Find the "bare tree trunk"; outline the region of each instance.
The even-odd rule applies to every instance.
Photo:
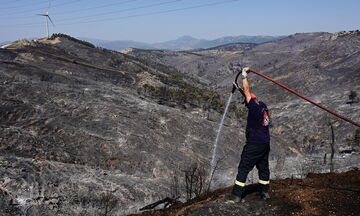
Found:
[[[187,199],[190,199],[189,188],[189,177],[187,172],[189,171],[185,171],[185,179],[186,189]]]
[[[330,171],[331,173],[334,172],[334,167],[333,160],[335,149],[334,150],[335,139],[334,130],[333,126],[331,122],[329,122],[329,123],[331,130],[331,144],[330,142],[331,149],[330,164]]]
[[[185,173],[185,178],[186,190],[187,198],[188,200],[194,197],[200,196],[202,194],[204,186],[205,177],[205,172],[201,167],[200,169],[198,164],[193,164],[191,167],[186,170],[182,171]]]
[[[191,169],[190,173],[191,171],[190,176],[190,186],[189,190],[190,196],[190,200],[192,198],[193,190],[193,169]]]

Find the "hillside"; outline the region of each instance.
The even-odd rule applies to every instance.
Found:
[[[190,52],[172,52],[131,49],[126,54],[97,47],[89,43],[61,34],[34,41],[18,41],[0,48],[0,203],[1,215],[124,215],[137,212],[146,205],[168,197],[186,200],[185,176],[196,169],[201,180],[202,192],[206,189],[213,146],[219,123],[236,71],[232,70],[234,64],[247,65],[289,86],[355,121],[360,122],[359,103],[347,104],[350,89],[360,93],[360,36],[358,31],[334,34],[324,33],[297,34],[280,40],[262,44],[235,44]],[[359,168],[360,158],[359,129],[335,118],[257,77],[249,75],[256,94],[268,104],[273,116],[272,138],[272,151],[270,157],[271,179],[302,178],[311,173],[342,172]],[[232,184],[243,144],[246,108],[239,104],[237,94],[232,103],[224,125],[217,156],[218,166],[210,189],[226,187]],[[256,175],[253,171],[249,176],[249,182],[256,182]],[[331,128],[334,132],[335,142],[331,141]]]
[[[202,80],[219,91],[226,98],[237,71],[231,70],[232,65],[248,66],[284,84],[315,101],[352,119],[359,122],[358,108],[359,104],[347,104],[350,91],[360,92],[360,34],[358,30],[333,34],[325,33],[312,33],[296,34],[280,40],[256,45],[237,44],[227,45],[226,49],[218,48],[189,52],[172,52],[141,50],[133,49],[126,53],[140,58],[151,59],[176,68],[184,73]],[[264,79],[250,73],[250,79],[254,92],[269,106],[273,116],[273,126],[272,133],[275,139],[273,143],[275,151],[290,152],[299,151],[303,155],[318,155],[329,156],[329,149],[331,141],[330,121],[335,131],[336,147],[339,152],[344,150],[359,151],[359,142],[352,142],[358,129],[351,125],[335,118]],[[281,143],[287,143],[285,150]]]
[[[186,168],[197,163],[207,166],[213,140],[216,134],[217,122],[224,104],[216,92],[204,88],[195,80],[189,80],[174,69],[159,64],[148,62],[117,52],[96,48],[91,44],[63,35],[56,35],[48,40],[28,41],[19,41],[0,49],[1,135],[1,163],[0,167],[2,202],[7,204],[5,215],[12,215],[12,211],[30,215],[53,215],[100,214],[107,209],[106,199],[117,204],[112,211],[122,214],[136,211],[144,203],[153,201],[171,195],[172,178]],[[231,137],[237,134],[238,126],[234,120],[227,122],[232,125],[226,133]],[[235,162],[238,154],[229,148],[223,152],[233,156],[227,162]],[[240,146],[235,140],[229,140],[229,144]]]

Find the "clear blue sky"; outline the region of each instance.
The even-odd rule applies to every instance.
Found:
[[[45,25],[45,17],[35,15],[48,12],[55,26],[50,25],[50,33],[64,33],[76,37],[83,37],[107,40],[133,40],[143,42],[161,42],[174,39],[184,35],[190,35],[197,38],[206,39],[213,39],[224,36],[249,35],[287,35],[302,32],[317,32],[321,31],[334,32],[360,29],[360,0],[236,0],[119,0],[52,0],[49,9],[49,0],[0,0],[0,42],[25,38],[42,37],[46,36]]]

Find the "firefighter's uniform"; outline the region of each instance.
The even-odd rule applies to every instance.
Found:
[[[269,188],[269,179],[270,175],[269,168],[269,160],[268,160],[270,148],[269,121],[268,110],[265,104],[260,101],[258,105],[252,97],[247,105],[248,111],[247,123],[246,132],[246,144],[243,149],[240,162],[238,168],[238,172],[232,193],[237,196],[241,197],[243,193],[247,176],[254,166],[258,169],[259,175],[259,181],[260,187],[262,191],[267,193]]]

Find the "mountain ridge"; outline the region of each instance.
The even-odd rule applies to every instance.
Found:
[[[176,39],[162,42],[152,43],[148,43],[131,40],[107,40],[85,37],[79,37],[80,40],[88,41],[96,46],[119,51],[128,48],[153,49],[165,50],[180,51],[180,50],[207,49],[212,47],[221,46],[226,44],[235,43],[255,43],[255,44],[267,42],[284,38],[286,36],[248,36],[244,35],[236,36],[225,36],[215,39],[209,39],[211,40],[203,39],[198,39],[188,35],[184,35]],[[10,44],[10,41],[5,41],[0,43],[0,45]]]
[[[100,41],[97,39],[81,38],[92,43],[98,46],[114,50],[122,50],[128,48],[152,49],[169,50],[177,51],[182,50],[202,49],[206,49],[212,47],[219,46],[231,43],[262,43],[280,39],[284,38],[286,36],[247,36],[243,35],[239,36],[226,36],[215,39],[210,40],[202,39],[198,39],[188,35],[184,35],[176,39],[168,41],[155,43],[146,43],[129,40],[115,41]]]

